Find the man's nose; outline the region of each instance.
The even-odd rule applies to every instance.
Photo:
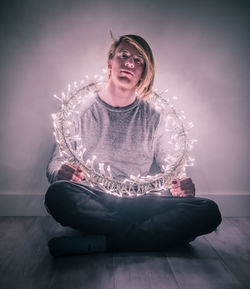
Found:
[[[132,57],[130,57],[126,60],[125,65],[126,66],[130,68],[134,68],[134,61]]]

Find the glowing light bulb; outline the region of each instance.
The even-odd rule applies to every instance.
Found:
[[[193,122],[189,122],[188,125],[189,128],[193,128],[194,126]]]
[[[104,164],[105,163],[99,163],[99,170],[101,174],[105,175]]]
[[[108,165],[107,168],[108,173],[110,178],[112,178],[112,174],[110,165]]]

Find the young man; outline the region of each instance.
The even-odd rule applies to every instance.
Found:
[[[84,175],[82,169],[68,164],[60,165],[64,159],[60,156],[58,147],[56,147],[47,168],[48,179],[52,184],[46,193],[45,204],[51,215],[64,226],[68,226],[87,234],[86,236],[77,238],[64,237],[52,239],[49,243],[50,253],[54,256],[106,251],[147,250],[162,250],[174,245],[188,243],[198,236],[212,232],[221,223],[221,216],[217,205],[209,199],[193,198],[195,194],[195,186],[190,178],[174,180],[170,192],[166,192],[159,196],[146,195],[139,197],[118,197],[104,193],[96,187],[92,188],[84,180]],[[111,45],[108,55],[108,63],[109,77],[107,86],[95,96],[81,112],[79,125],[84,144],[87,149],[86,156],[96,155],[100,161],[111,167],[113,178],[122,181],[132,175],[145,175],[159,173],[167,149],[162,140],[161,115],[145,100],[152,91],[155,70],[152,51],[147,42],[142,38],[136,35],[123,35]]]

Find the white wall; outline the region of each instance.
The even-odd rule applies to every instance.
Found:
[[[3,4],[1,10],[1,21],[0,100],[0,138],[1,152],[0,161],[1,169],[0,192],[44,192],[48,185],[45,176],[45,169],[53,142],[51,113],[58,109],[58,102],[51,96],[67,88],[67,83],[81,80],[85,74],[93,75],[100,72],[105,65],[106,52],[110,44],[109,29],[117,36],[124,34],[139,34],[149,42],[154,52],[157,70],[156,87],[160,90],[169,89],[169,94],[179,96],[178,105],[184,109],[188,118],[196,124],[191,135],[199,141],[191,154],[196,158],[196,166],[189,171],[196,184],[198,192],[207,193],[250,193],[249,178],[249,159],[248,144],[250,140],[249,123],[249,62],[247,1],[135,1],[130,0],[122,1],[33,1],[11,1],[15,4]]]

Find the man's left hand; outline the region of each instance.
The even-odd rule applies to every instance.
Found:
[[[193,196],[191,197],[195,196],[195,186],[191,178],[185,178],[181,179],[177,179],[172,181],[172,185],[170,191],[173,196],[186,197]]]

